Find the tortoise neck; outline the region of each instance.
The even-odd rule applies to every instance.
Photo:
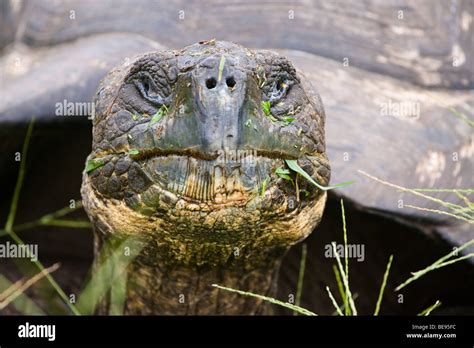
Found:
[[[283,255],[267,258],[268,262],[251,265],[242,262],[232,261],[225,265],[206,265],[200,266],[181,263],[177,261],[159,257],[161,251],[153,247],[154,243],[148,243],[126,268],[127,285],[124,314],[131,315],[241,315],[270,314],[269,303],[260,299],[217,288],[213,284],[275,298],[279,269]],[[111,302],[111,297],[103,302],[99,310],[100,314],[110,314]],[[98,254],[103,245],[100,236],[96,241],[96,260],[101,259]]]
[[[269,312],[268,302],[249,296],[244,296],[211,286],[214,284],[268,296],[275,296],[278,271],[277,264],[273,268],[245,270],[222,268],[211,268],[205,269],[194,267],[184,266],[160,267],[160,265],[150,266],[144,266],[138,259],[132,266],[129,276],[126,308],[124,313],[134,315],[152,314],[167,315],[244,315],[265,314]]]

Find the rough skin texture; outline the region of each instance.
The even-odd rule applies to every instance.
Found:
[[[96,113],[93,123],[93,149],[87,161],[93,165],[84,171],[82,193],[86,210],[94,225],[97,252],[111,240],[122,240],[130,236],[139,238],[144,248],[128,268],[127,297],[125,308],[126,314],[268,314],[268,306],[260,300],[233,294],[211,287],[213,283],[271,296],[275,294],[281,258],[289,248],[309,235],[320,221],[327,195],[293,173],[286,173],[285,159],[293,159],[320,184],[328,185],[331,170],[325,154],[324,113],[320,98],[286,58],[269,51],[253,51],[232,43],[211,40],[193,45],[178,51],[156,52],[143,55],[113,70],[101,83],[96,98]],[[109,301],[104,301],[102,312],[106,312]]]

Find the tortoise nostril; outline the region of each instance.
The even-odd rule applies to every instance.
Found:
[[[227,137],[228,138],[233,138],[233,135],[232,134],[228,134]]]
[[[236,81],[235,81],[234,77],[229,77],[226,79],[226,83],[228,87],[232,88],[236,85]]]
[[[206,82],[206,86],[208,89],[212,89],[215,88],[217,83],[216,82],[215,78],[212,77],[212,78],[207,79]]]

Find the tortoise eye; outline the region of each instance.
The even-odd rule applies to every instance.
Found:
[[[146,81],[143,82],[143,87],[146,93],[147,94],[148,94],[150,86],[148,82]]]
[[[271,102],[277,102],[286,96],[290,86],[289,81],[285,79],[286,80],[281,79],[275,82],[274,82],[270,91],[269,100]]]
[[[169,97],[163,97],[163,92],[153,80],[151,76],[147,73],[141,73],[137,74],[132,81],[144,99],[148,101],[158,107],[169,104]]]
[[[288,86],[283,81],[279,80],[277,83],[277,90],[282,90]]]

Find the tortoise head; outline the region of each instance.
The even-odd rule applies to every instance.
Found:
[[[201,263],[226,262],[237,253],[245,256],[254,255],[256,259],[284,250],[307,236],[321,220],[326,194],[286,168],[285,160],[297,160],[300,167],[323,185],[328,183],[330,171],[325,152],[324,125],[324,111],[319,97],[288,59],[274,52],[248,49],[229,42],[209,41],[193,45],[178,51],[155,52],[143,55],[113,70],[102,82],[96,97],[96,113],[93,123],[93,147],[84,176],[82,193],[88,213],[98,229],[105,233],[148,235],[169,254],[183,261]]]

